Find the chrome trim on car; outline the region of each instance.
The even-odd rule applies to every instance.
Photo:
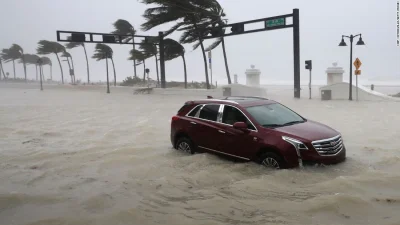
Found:
[[[200,148],[211,151],[218,153],[219,153],[230,156],[246,160],[249,160],[250,162],[250,159],[234,155],[222,152],[215,150],[200,146],[197,146]]]
[[[239,104],[238,102],[230,100],[216,99],[202,99],[198,100],[195,101],[201,101],[206,102],[204,101],[211,102],[215,102],[217,101],[222,102],[226,102],[235,104]],[[219,104],[221,103],[217,103],[215,104]]]
[[[345,148],[344,145],[341,135],[337,135],[337,136],[331,138],[320,140],[313,141],[311,142],[314,148],[320,156],[324,156],[329,157],[336,156],[341,153],[344,148]],[[332,152],[334,154],[329,154]]]
[[[211,122],[224,125],[227,126],[233,127],[233,125],[222,123],[223,111],[222,112],[220,116],[220,112],[221,108],[224,109],[225,105],[226,104],[215,103],[211,103],[209,104],[200,104],[192,109],[187,115],[186,113],[186,117],[192,118],[204,121]],[[218,113],[217,121],[213,121],[200,118],[199,117],[201,111],[205,106],[206,105],[220,105],[220,107]],[[227,105],[237,109],[248,119],[255,129],[256,130],[250,129],[249,130],[249,131],[258,132],[258,130],[257,128],[252,121],[248,118],[246,114],[243,113],[243,111],[236,107],[231,105]],[[200,110],[196,113],[195,117],[188,116],[192,110],[193,110],[200,105],[202,105],[201,106]]]

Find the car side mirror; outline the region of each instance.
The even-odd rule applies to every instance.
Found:
[[[247,131],[248,129],[248,127],[246,123],[242,122],[237,122],[233,124],[233,128],[243,131]]]

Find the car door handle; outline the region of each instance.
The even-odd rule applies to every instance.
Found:
[[[192,122],[191,123],[191,124],[196,125],[198,123]]]
[[[220,130],[219,129],[219,133],[225,134],[227,132]]]

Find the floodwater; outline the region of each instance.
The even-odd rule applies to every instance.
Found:
[[[308,167],[301,169],[274,171],[265,169],[255,163],[239,163],[208,154],[187,155],[172,148],[169,138],[170,120],[185,100],[200,98],[183,95],[134,95],[126,89],[113,89],[110,95],[104,94],[105,90],[89,91],[82,89],[48,88],[41,92],[36,89],[18,88],[7,88],[3,85],[0,89],[0,225],[46,225],[75,224],[79,225],[168,224],[174,225],[265,224],[400,224],[400,135],[399,102],[359,102],[310,100],[306,98],[295,100],[290,92],[270,92],[269,98],[278,100],[308,118],[328,124],[341,132],[348,150],[348,160],[344,163],[333,166]]]

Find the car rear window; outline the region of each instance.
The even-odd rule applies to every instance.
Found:
[[[214,105],[205,105],[201,111],[200,114],[199,118],[212,121],[217,121],[219,108],[220,108],[220,105],[212,104]]]

